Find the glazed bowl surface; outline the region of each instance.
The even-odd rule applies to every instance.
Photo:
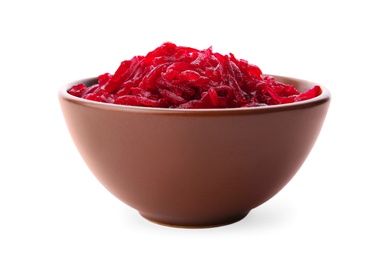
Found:
[[[96,82],[97,78],[88,78],[69,83],[59,90],[59,100],[68,129],[79,152],[91,171],[107,190],[123,202],[135,209],[144,217],[154,222],[173,226],[200,227],[218,226],[233,223],[245,217],[251,210],[267,201],[279,192],[297,172],[309,154],[320,132],[330,104],[330,92],[321,85],[322,93],[317,97],[297,103],[251,108],[217,109],[179,109],[138,107],[109,104],[86,100],[68,94],[67,90],[75,84],[82,83],[89,86]],[[280,76],[274,76],[276,80],[293,85],[300,91],[304,91],[318,84],[304,80]]]

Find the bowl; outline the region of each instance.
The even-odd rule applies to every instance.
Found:
[[[96,84],[97,78],[88,78],[69,83],[59,90],[59,100],[66,123],[72,138],[79,152],[93,174],[106,189],[123,202],[135,209],[145,218],[153,222],[171,226],[186,227],[209,227],[230,224],[242,219],[253,209],[267,201],[278,193],[293,177],[307,158],[320,132],[327,113],[330,101],[330,93],[324,86],[320,95],[312,99],[289,104],[249,108],[217,109],[173,109],[124,106],[85,100],[66,93],[71,86],[81,83],[88,85]],[[273,75],[276,80],[293,85],[300,91],[304,91],[318,84],[300,79]]]

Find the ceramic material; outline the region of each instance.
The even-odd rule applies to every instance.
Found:
[[[297,172],[310,152],[319,134],[330,103],[330,92],[323,87],[321,95],[313,99],[292,104],[253,108],[219,109],[201,109],[195,110],[150,108],[121,106],[84,100],[70,95],[66,91],[73,85],[80,83],[93,84],[97,78],[93,78],[72,82],[59,90],[59,99],[67,125],[74,142],[83,158],[97,179],[117,198],[139,211],[142,216],[154,222],[168,225],[193,227],[216,226],[232,223],[245,217],[249,211],[267,201],[280,191]],[[277,80],[295,85],[298,90],[303,91],[313,87],[315,83],[287,77],[275,76]]]

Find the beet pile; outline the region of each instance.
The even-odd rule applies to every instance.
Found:
[[[254,107],[290,103],[309,99],[318,96],[321,92],[320,86],[316,86],[303,93],[298,92],[293,85],[289,85],[278,82],[271,76],[264,76],[259,68],[242,59],[237,60],[233,54],[225,55],[213,52],[211,47],[204,50],[198,50],[193,48],[180,46],[167,42],[150,52],[145,56],[136,56],[129,60],[124,60],[114,74],[105,73],[99,76],[97,84],[90,86],[79,84],[72,87],[67,91],[72,95],[89,100],[122,105],[151,107],[192,109],[201,108],[227,108]]]

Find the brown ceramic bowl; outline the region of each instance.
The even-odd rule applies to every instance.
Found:
[[[72,96],[66,92],[71,86],[79,83],[92,84],[96,82],[96,78],[89,78],[70,83],[59,90],[59,98],[64,116],[71,135],[82,157],[96,177],[106,188],[119,199],[137,210],[144,217],[155,222],[175,226],[199,227],[224,225],[238,221],[247,215],[249,211],[267,201],[280,191],[291,179],[301,166],[310,152],[319,134],[330,103],[330,92],[323,87],[321,95],[313,99],[290,104],[253,108],[219,109],[164,109],[123,106],[89,101]],[[303,91],[312,87],[316,84],[304,80],[275,76],[277,80],[295,85],[298,90]]]

